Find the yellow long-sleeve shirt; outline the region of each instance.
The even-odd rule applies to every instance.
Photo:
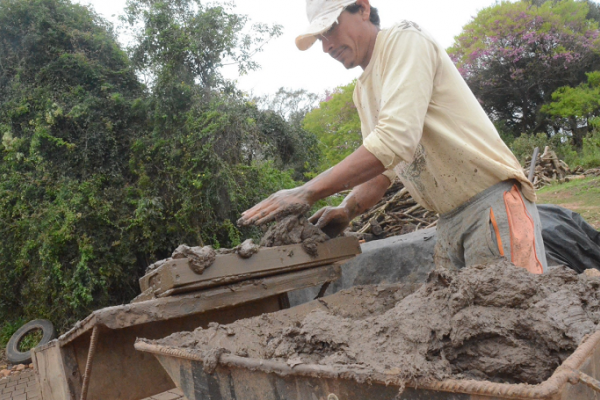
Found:
[[[358,81],[354,94],[354,101],[360,116],[365,148],[377,157],[388,170],[385,175],[392,179],[397,174],[415,199],[426,208],[442,214],[451,211],[482,191],[502,181],[515,179],[521,182],[523,195],[532,202],[536,200],[534,188],[525,176],[519,162],[501,139],[496,129],[443,48],[427,33],[414,23],[406,21],[379,33],[370,63]]]

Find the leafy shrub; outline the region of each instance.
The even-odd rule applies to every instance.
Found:
[[[583,139],[583,146],[582,151],[578,153],[577,157],[571,160],[566,159],[572,163],[569,165],[579,165],[586,169],[591,168],[595,168],[600,167],[600,131],[595,130]]]
[[[579,151],[575,150],[572,144],[569,136],[556,135],[550,138],[546,134],[540,133],[533,135],[524,134],[512,141],[511,150],[523,165],[525,160],[533,154],[535,147],[539,147],[542,153],[547,145],[556,152],[558,157],[566,162],[572,168],[579,166],[586,168],[591,168],[600,166],[600,131],[594,131],[583,139],[583,148]]]
[[[95,308],[127,301],[135,294],[136,280],[142,267],[137,264],[133,245],[127,236],[127,217],[133,209],[126,189],[131,182],[128,157],[134,136],[141,130],[144,119],[143,89],[129,63],[126,53],[118,47],[110,26],[89,9],[63,0],[0,0],[0,90],[3,94],[0,98],[0,233],[3,237],[0,247],[0,320],[47,318],[63,329]]]
[[[13,334],[27,322],[23,318],[19,318],[13,321],[4,321],[0,328],[0,348],[5,348]]]
[[[260,110],[219,75],[219,67],[226,57],[232,57],[245,70],[256,67],[249,57],[258,42],[241,34],[246,20],[218,6],[196,7],[200,2],[142,1],[136,6],[130,1],[132,24],[142,28],[141,42],[130,51],[138,70],[134,69],[125,52],[119,48],[110,26],[87,8],[62,0],[0,0],[0,236],[0,321],[16,321],[42,318],[51,320],[61,332],[95,309],[129,302],[139,291],[138,280],[151,262],[168,257],[178,244],[232,246],[239,243],[244,236],[260,234],[255,228],[241,231],[234,225],[240,213],[273,192],[296,185],[295,180],[311,162],[311,137],[272,113]],[[159,40],[176,40],[157,47],[146,38],[152,36]],[[209,34],[196,37],[180,30],[190,28]],[[145,73],[151,77],[146,88],[137,78]],[[262,27],[257,32],[275,34],[273,30]],[[162,23],[178,19],[182,24]],[[12,325],[4,323],[7,333]]]
[[[359,116],[353,101],[353,93],[357,82],[351,82],[350,84],[336,88],[332,93],[328,93],[324,101],[320,103],[320,106],[307,114],[304,120],[304,129],[316,135],[318,139],[320,148],[323,154],[322,162],[317,172],[321,172],[337,164],[357,149],[362,143],[361,125]]]
[[[513,153],[522,164],[524,163],[527,157],[531,157],[535,148],[539,146],[540,152],[543,152],[545,147],[549,146],[559,154],[564,159],[565,154],[569,154],[570,147],[568,143],[562,144],[563,139],[560,135],[556,135],[550,139],[545,133],[539,133],[535,135],[531,134],[523,134],[519,137],[513,140],[510,146]]]

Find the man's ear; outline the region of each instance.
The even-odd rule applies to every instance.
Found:
[[[366,21],[370,20],[370,15],[371,9],[369,0],[357,0],[356,4],[360,6],[361,7],[361,11],[360,11],[362,18]]]

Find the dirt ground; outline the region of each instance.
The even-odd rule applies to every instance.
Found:
[[[467,268],[460,271],[436,271],[431,274],[427,283],[417,289],[402,285],[357,287],[341,293],[333,305],[326,297],[308,314],[293,315],[292,310],[239,321],[225,326],[215,325],[189,333],[178,333],[157,342],[163,345],[195,349],[207,354],[224,351],[244,357],[277,360],[291,365],[314,364],[355,368],[365,373],[393,374],[407,381],[454,378],[478,379],[498,382],[537,384],[547,379],[553,372],[578,346],[585,336],[595,331],[600,319],[600,279],[578,274],[561,266],[544,275],[534,275],[507,262]]]
[[[600,231],[600,177],[586,179],[573,181],[563,184],[552,185],[544,188],[538,191],[538,203],[543,204],[555,204],[574,211],[582,215],[585,220],[596,229]]]

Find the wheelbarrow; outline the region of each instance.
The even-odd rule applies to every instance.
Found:
[[[207,326],[213,322],[225,324],[241,319],[289,308],[288,292],[326,285],[341,278],[341,264],[361,252],[357,238],[338,238],[318,245],[318,256],[314,257],[303,251],[300,244],[263,249],[249,260],[242,260],[235,254],[218,257],[213,266],[202,275],[192,273],[187,260],[173,260],[161,269],[151,273],[148,279],[142,279],[142,289],[151,288],[158,297],[125,305],[98,310],[59,338],[33,350],[33,361],[43,400],[139,400],[174,388],[175,384],[153,356],[135,351],[133,345],[137,337],[160,338],[173,333]]]
[[[292,367],[282,362],[242,357],[231,354],[223,354],[219,357],[205,359],[197,350],[160,345],[141,339],[136,342],[135,347],[138,351],[154,354],[168,374],[189,400],[366,400],[484,400],[499,399],[600,400],[600,392],[600,334],[600,329],[584,340],[572,355],[559,366],[548,380],[537,385],[495,383],[486,381],[464,380],[427,381],[405,382],[395,374],[367,374],[363,371],[349,367],[338,367],[303,364]],[[287,310],[291,313],[297,308],[300,315],[320,306],[318,301]]]

